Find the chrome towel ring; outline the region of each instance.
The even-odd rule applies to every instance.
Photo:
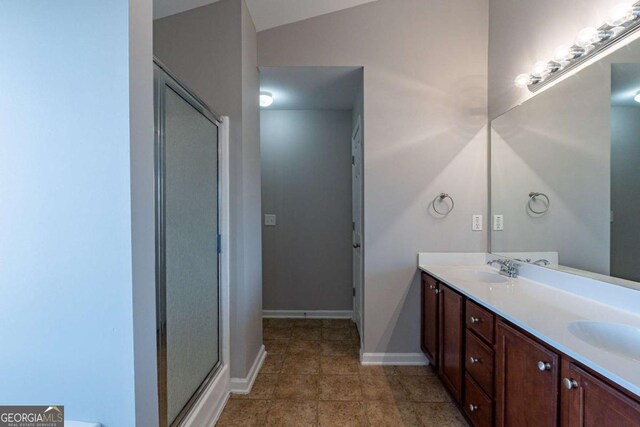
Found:
[[[546,194],[537,192],[530,192],[529,195],[528,207],[530,211],[536,214],[540,215],[545,214],[549,210],[550,206],[550,199]],[[543,198],[545,206],[542,210],[537,210],[532,207],[532,203],[539,197]]]
[[[445,216],[447,215],[454,209],[455,203],[452,197],[447,193],[441,193],[435,197],[432,202],[432,207],[435,212],[440,215]],[[451,202],[451,205],[447,211],[443,212],[439,211],[436,207],[436,203],[444,203],[444,200],[448,198]]]

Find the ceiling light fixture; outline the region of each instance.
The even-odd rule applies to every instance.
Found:
[[[519,74],[513,82],[518,88],[528,88],[532,93],[598,53],[640,28],[640,1],[626,1],[615,6],[610,10],[605,23],[599,27],[586,27],[579,32],[574,45],[558,47],[553,53],[551,60],[544,60],[536,62],[529,74]]]
[[[268,107],[272,105],[274,100],[272,95],[270,92],[262,91],[264,92],[260,92],[259,103],[260,107]]]
[[[639,103],[640,103],[640,91],[638,91],[634,97],[634,101],[635,101]]]

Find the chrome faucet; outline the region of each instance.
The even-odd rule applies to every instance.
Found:
[[[510,259],[495,259],[487,262],[487,266],[496,263],[500,265],[500,269],[499,274],[512,278],[516,278],[518,275],[518,270],[519,264]]]
[[[537,265],[542,265],[546,266],[550,265],[550,262],[546,259],[540,259],[533,262],[532,263],[532,264]]]

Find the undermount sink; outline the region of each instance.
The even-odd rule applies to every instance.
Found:
[[[571,333],[578,338],[594,346],[602,349],[631,359],[640,360],[640,328],[617,323],[590,321],[576,321],[570,323],[568,328]]]
[[[483,271],[475,270],[461,270],[459,272],[460,278],[467,280],[485,283],[504,283],[508,281],[507,278],[496,273],[487,272]]]

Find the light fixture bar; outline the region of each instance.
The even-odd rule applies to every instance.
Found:
[[[627,16],[619,16],[624,4],[616,6],[611,10],[611,14],[617,16],[610,16],[606,23],[597,28],[588,27],[579,32],[576,44],[557,50],[553,59],[536,63],[532,72],[519,75],[514,82],[519,87],[526,87],[532,92],[536,92],[587,61],[606,49],[635,33],[640,27],[640,1],[627,5],[626,9]],[[558,52],[558,50],[564,51],[564,56]]]

